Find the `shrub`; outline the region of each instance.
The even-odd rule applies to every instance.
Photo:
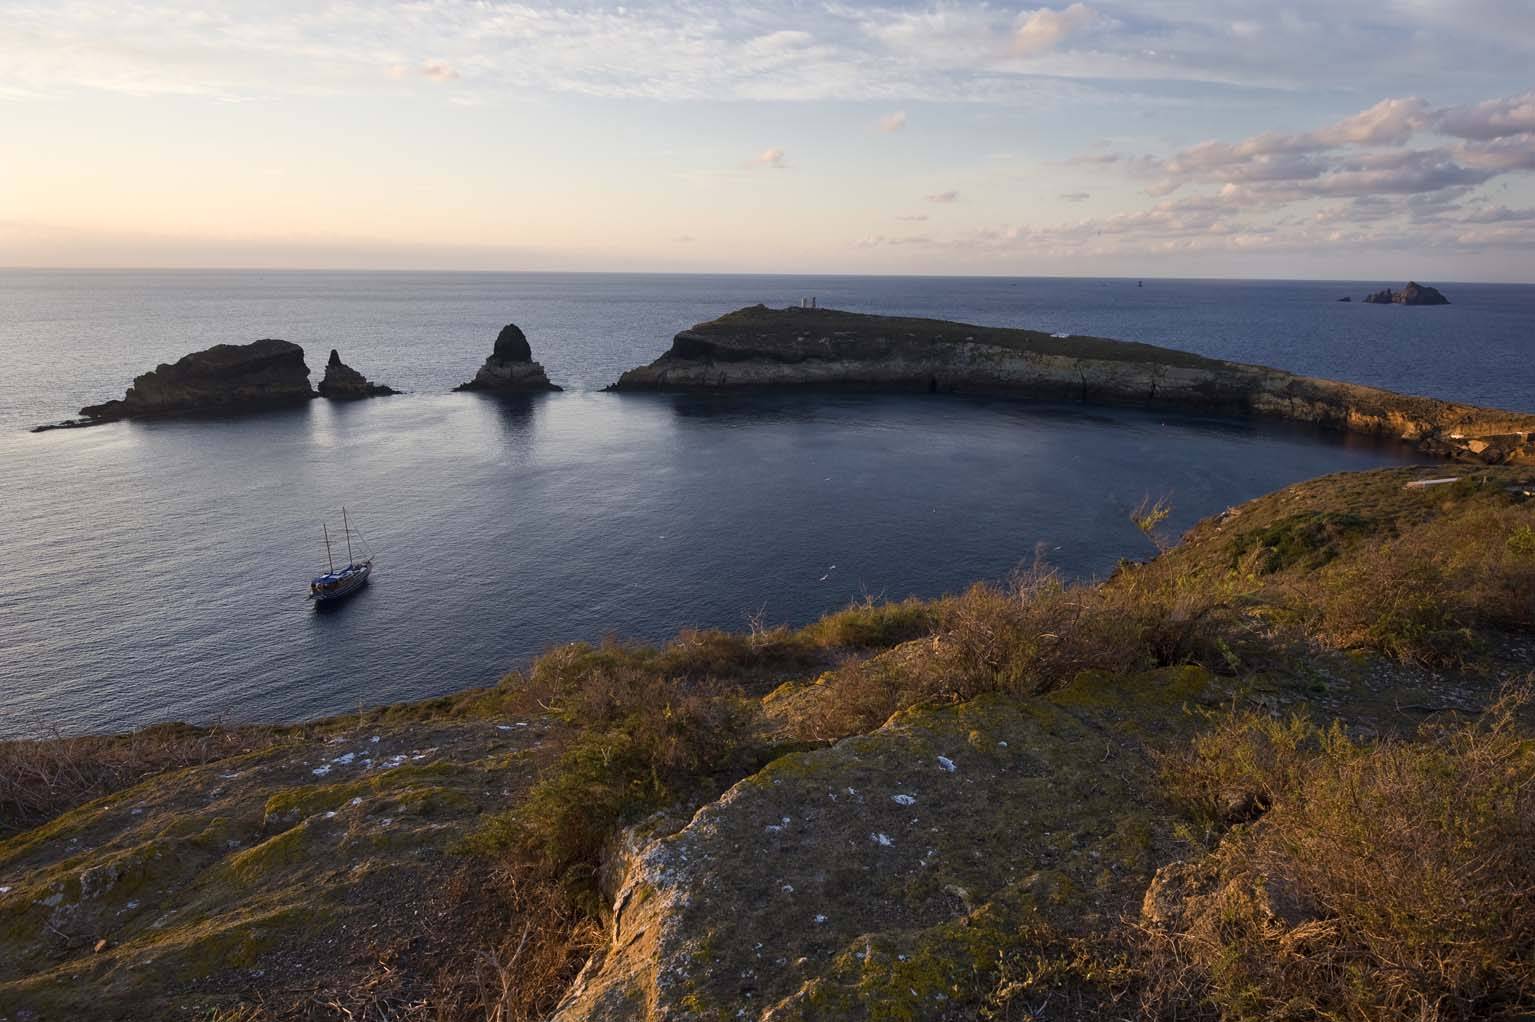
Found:
[[[1196,794],[1195,808],[1227,778],[1238,778],[1268,793],[1272,805],[1254,824],[1232,830],[1208,859],[1183,872],[1184,887],[1145,932],[1148,1008],[1185,1015],[1194,999],[1223,1017],[1259,1020],[1305,1018],[1442,1020],[1516,1016],[1535,1008],[1535,860],[1535,740],[1516,718],[1526,694],[1508,696],[1476,722],[1424,730],[1415,741],[1384,741],[1369,747],[1292,722],[1281,727],[1254,717],[1237,718],[1218,729],[1191,757],[1180,788]]]
[[[937,622],[937,611],[932,603],[911,598],[896,602],[880,603],[871,598],[861,603],[856,603],[843,610],[826,615],[801,631],[806,637],[819,646],[855,649],[886,649],[931,633]]]
[[[1370,520],[1352,513],[1310,511],[1292,515],[1263,528],[1249,531],[1239,536],[1233,545],[1232,563],[1234,568],[1250,551],[1259,551],[1259,571],[1268,574],[1296,567],[1309,568],[1320,567],[1338,557],[1346,541],[1369,532],[1373,526]]]

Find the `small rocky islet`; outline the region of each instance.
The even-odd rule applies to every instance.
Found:
[[[335,400],[354,400],[372,397],[396,395],[401,392],[387,386],[373,383],[360,373],[343,362],[336,349],[331,349],[324,376],[317,388],[319,396]]]
[[[1363,298],[1363,302],[1369,304],[1390,304],[1410,306],[1431,306],[1451,304],[1448,298],[1436,288],[1411,281],[1399,290],[1384,289],[1370,294]]]
[[[454,388],[456,392],[523,393],[557,392],[563,389],[550,382],[541,364],[532,360],[531,347],[521,329],[514,324],[507,324],[499,332],[491,353],[471,380]]]

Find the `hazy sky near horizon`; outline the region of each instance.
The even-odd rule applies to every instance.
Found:
[[[497,0],[229,0],[0,0],[0,266],[204,266],[1318,277],[1535,281],[1535,2],[1527,0],[1187,0],[1026,3],[973,2],[510,3]]]

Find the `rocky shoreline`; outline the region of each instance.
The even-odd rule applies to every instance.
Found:
[[[1535,463],[1535,415],[1464,405],[1211,358],[1145,344],[912,318],[886,317],[824,309],[770,309],[761,305],[736,311],[677,334],[670,350],[649,365],[627,371],[610,391],[703,391],[793,387],[931,393],[989,393],[1081,402],[1182,408],[1305,422],[1355,433],[1400,438],[1435,456],[1491,464]]]

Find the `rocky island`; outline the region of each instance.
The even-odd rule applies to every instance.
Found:
[[[1406,286],[1399,290],[1384,289],[1366,296],[1363,301],[1370,304],[1391,304],[1415,306],[1426,305],[1449,305],[1449,301],[1440,291],[1435,288],[1410,281]]]
[[[794,387],[945,393],[1009,394],[1041,399],[1188,409],[1307,422],[1351,432],[1400,438],[1436,456],[1486,463],[1535,462],[1535,415],[1469,406],[1212,358],[1147,344],[924,319],[878,316],[826,309],[771,309],[760,305],[736,311],[676,334],[670,350],[649,365],[628,371],[609,389],[619,391],[740,389]]]
[[[387,386],[370,382],[360,373],[342,362],[337,349],[331,349],[325,374],[317,389],[321,397],[336,400],[351,400],[399,394],[399,392]]]
[[[309,381],[309,372],[301,346],[281,339],[264,339],[241,345],[221,344],[186,355],[173,364],[161,364],[154,370],[136,377],[123,398],[81,408],[79,419],[37,427],[34,432],[55,428],[84,426],[130,418],[145,418],[189,414],[220,414],[253,411],[301,403],[318,396]]]
[[[507,324],[500,331],[495,341],[492,354],[487,358],[472,380],[456,387],[454,391],[475,391],[495,393],[531,393],[560,391],[561,388],[551,383],[540,364],[532,360],[531,348],[523,332],[514,324]]]

